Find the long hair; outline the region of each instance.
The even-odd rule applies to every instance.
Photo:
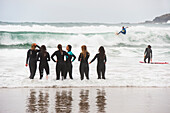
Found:
[[[104,60],[105,56],[105,50],[103,46],[100,46],[99,51],[100,58],[103,58]]]
[[[57,46],[61,54],[62,56],[63,54],[62,45],[61,44],[57,44],[59,45]]]
[[[86,53],[88,53],[89,54],[87,50],[87,49],[86,45],[82,45],[84,46],[81,46],[82,51],[81,53],[83,56],[85,60],[86,57]]]
[[[44,58],[47,54],[46,50],[46,46],[44,45],[43,44],[40,48],[40,51],[42,54]]]
[[[34,50],[35,50],[36,47],[34,42],[31,46],[31,49]]]

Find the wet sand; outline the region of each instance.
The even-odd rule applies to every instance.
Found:
[[[0,113],[56,113],[169,113],[170,109],[170,88],[107,88],[99,88],[96,87],[92,88],[0,88]]]

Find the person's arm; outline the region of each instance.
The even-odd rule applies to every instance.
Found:
[[[144,56],[145,58],[147,51],[147,47],[144,52]]]
[[[40,61],[40,52],[37,57],[37,61]]]
[[[97,53],[94,58],[93,58],[89,64],[91,64],[97,57]]]
[[[73,54],[72,53],[73,58],[72,62],[74,62],[76,58],[77,57]]]
[[[144,52],[144,55],[146,55],[147,51],[147,47]]]
[[[28,66],[28,62],[30,53],[30,50],[27,51],[27,52],[26,65],[27,66]]]
[[[78,61],[81,61],[81,52],[78,58]]]
[[[55,63],[56,61],[54,58],[54,57],[56,54],[56,52],[54,52],[51,57],[51,58]]]
[[[38,52],[40,52],[40,46],[36,44],[35,45],[38,49],[35,50]]]
[[[107,61],[106,55],[105,54],[105,64]]]
[[[47,61],[50,61],[50,55],[51,54],[47,53]]]
[[[70,55],[65,51],[63,51],[63,53],[66,58],[67,59],[71,57],[71,55]]]
[[[40,50],[40,46],[38,45],[35,46],[38,47]]]

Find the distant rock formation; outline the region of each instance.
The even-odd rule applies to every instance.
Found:
[[[167,14],[157,17],[154,19],[153,20],[154,23],[167,23],[168,21],[169,19],[170,21],[170,13],[168,14]]]
[[[146,21],[143,23],[168,23],[166,22],[170,21],[170,12],[169,14],[165,14],[154,18],[153,21]]]

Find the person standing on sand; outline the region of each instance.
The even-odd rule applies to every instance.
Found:
[[[57,48],[58,46],[58,50],[53,53],[51,57],[52,60],[57,63],[56,66],[56,80],[60,80],[60,74],[61,72],[62,79],[63,81],[66,71],[66,65],[64,61],[64,57],[66,56],[70,57],[70,54],[69,56],[67,52],[62,50],[62,45],[60,44],[58,44]],[[54,59],[54,56],[58,57],[57,58],[57,60]]]
[[[37,61],[40,61],[39,66],[40,79],[42,79],[43,75],[43,72],[44,68],[46,72],[46,79],[48,79],[49,71],[49,66],[48,61],[50,61],[50,56],[48,52],[46,50],[46,46],[44,45],[42,45],[40,49],[40,51],[37,58]]]
[[[79,69],[81,77],[81,80],[85,79],[84,78],[84,73],[86,77],[89,81],[89,68],[88,59],[90,55],[88,51],[87,52],[87,47],[84,45],[81,47],[82,51],[79,56],[78,61],[80,61],[80,65]]]
[[[35,49],[36,47],[41,48],[35,43],[34,42],[31,46],[31,49],[28,50],[27,55],[25,67],[26,66],[27,68],[28,64],[28,60],[29,62],[30,76],[29,78],[31,79],[35,79],[34,78],[36,72],[37,66],[37,54],[40,50]]]
[[[76,56],[71,52],[72,46],[71,45],[67,45],[66,50],[69,52],[67,52],[70,56],[71,57],[66,56],[66,71],[65,80],[67,77],[67,73],[69,72],[70,79],[73,79],[72,74],[72,70],[73,66],[72,65],[72,61],[73,63],[76,58]],[[72,58],[73,58],[73,59],[72,60]]]
[[[152,63],[152,50],[150,45],[147,45],[149,46],[145,49],[144,56],[144,61],[146,64],[146,59],[148,59],[148,63],[150,63],[150,60]]]
[[[97,57],[97,69],[98,79],[101,79],[101,73],[102,75],[102,79],[105,79],[105,67],[106,69],[105,65],[107,60],[106,59],[105,50],[103,46],[102,45],[99,49],[99,53],[95,55],[95,56],[91,61],[89,64],[91,64]]]

